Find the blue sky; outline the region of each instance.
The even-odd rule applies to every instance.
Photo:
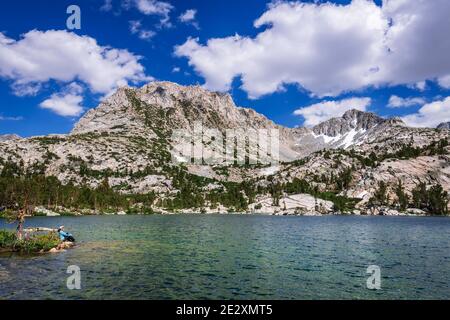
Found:
[[[12,133],[27,136],[69,132],[74,124],[85,111],[98,105],[100,99],[125,83],[138,86],[152,79],[173,81],[185,85],[200,84],[212,90],[230,91],[237,105],[253,108],[278,123],[286,126],[311,125],[342,113],[352,107],[375,112],[383,116],[400,116],[413,126],[433,126],[450,119],[450,66],[448,57],[450,22],[441,12],[450,12],[449,1],[421,1],[403,0],[396,3],[364,0],[344,1],[302,1],[290,3],[250,0],[245,1],[103,0],[66,1],[38,0],[2,1],[0,19],[0,134]],[[67,6],[77,4],[81,10],[81,30],[67,30]],[[116,49],[122,49],[118,59],[109,57],[116,54]],[[102,52],[92,58],[97,49]],[[86,66],[86,61],[93,61],[91,66]],[[405,21],[407,16],[416,18]],[[73,55],[72,48],[79,50]],[[114,70],[104,74],[104,70]]]

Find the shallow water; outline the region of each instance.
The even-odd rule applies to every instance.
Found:
[[[156,216],[114,216],[31,218],[27,220],[27,226],[55,227],[61,225],[74,234],[78,242],[77,248],[58,254],[46,254],[32,257],[6,254],[0,255],[0,298],[9,299],[257,299],[450,299],[450,218],[426,217],[366,217],[344,216],[309,217],[287,217],[232,215],[184,215]],[[366,286],[368,265],[378,265],[381,269],[381,290],[368,290]],[[71,265],[78,265],[81,270],[81,290],[67,290],[67,267]],[[0,228],[11,227],[0,220]]]

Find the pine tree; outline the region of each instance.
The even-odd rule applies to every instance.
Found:
[[[415,208],[422,209],[426,208],[428,205],[428,194],[427,190],[426,185],[424,182],[420,182],[413,190],[412,192],[413,204]]]
[[[448,213],[448,203],[449,201],[448,196],[448,192],[444,191],[442,186],[440,185],[433,185],[428,192],[429,204],[429,208],[428,206],[429,211],[431,214],[440,215],[447,215]]]
[[[370,203],[374,205],[386,205],[388,200],[387,195],[387,186],[385,182],[384,181],[380,181],[378,184],[378,188],[375,192],[373,196],[370,200]]]
[[[408,195],[404,192],[404,188],[401,180],[398,180],[398,183],[395,189],[395,192],[397,196],[398,200],[398,204],[400,211],[404,211],[407,209],[409,201],[409,199]]]

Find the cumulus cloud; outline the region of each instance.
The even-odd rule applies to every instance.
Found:
[[[396,108],[409,107],[418,105],[422,105],[426,103],[426,99],[419,97],[414,97],[404,98],[394,95],[392,95],[389,100],[388,105],[389,108]]]
[[[0,78],[10,80],[13,93],[19,96],[36,95],[47,82],[54,81],[63,85],[69,84],[62,92],[54,94],[39,106],[49,109],[63,116],[77,116],[84,110],[80,105],[83,100],[81,86],[72,82],[77,81],[81,82],[93,93],[106,95],[111,93],[119,86],[151,80],[152,78],[145,75],[144,68],[139,62],[140,57],[133,54],[128,51],[99,45],[94,38],[82,36],[66,31],[58,31],[54,30],[44,31],[34,30],[24,34],[20,40],[10,39],[0,32]]]
[[[384,0],[382,10],[391,25],[386,35],[386,44],[390,51],[384,58],[384,68],[379,77],[385,78],[393,84],[416,83],[425,80],[433,80],[437,78],[440,84],[450,76],[450,62],[448,58],[448,53],[450,49],[450,39],[447,35],[450,28],[450,21],[447,16],[450,9],[450,2],[446,0],[436,0],[432,1],[420,0]]]
[[[63,116],[78,116],[82,113],[84,109],[81,105],[82,101],[83,101],[83,97],[79,95],[69,94],[64,95],[58,94],[54,94],[48,99],[47,99],[40,104],[40,107],[51,110],[57,114]]]
[[[78,116],[85,110],[81,104],[83,100],[83,87],[78,84],[74,82],[65,87],[62,92],[51,95],[51,97],[42,102],[40,105],[41,108],[48,109],[57,114],[63,116],[68,116],[73,117]]]
[[[179,16],[179,20],[184,23],[193,25],[195,28],[199,29],[199,26],[197,21],[196,20],[197,9],[189,9],[187,10]]]
[[[85,83],[92,92],[106,94],[118,87],[126,85],[130,82],[135,83],[152,79],[144,74],[144,68],[139,62],[140,57],[133,54],[126,50],[117,49],[98,45],[95,39],[87,36],[80,36],[70,32],[50,30],[45,32],[34,30],[23,35],[22,39],[16,40],[8,38],[0,32],[0,77],[13,81],[13,90],[20,95],[27,94],[35,94],[39,89],[40,84],[53,80],[69,83],[77,79]]]
[[[285,84],[296,84],[317,96],[335,96],[347,91],[359,90],[365,87],[402,84],[423,86],[425,80],[438,80],[442,86],[450,87],[450,60],[447,56],[450,51],[450,39],[447,35],[450,25],[448,17],[450,2],[446,0],[427,1],[423,0],[385,0],[380,7],[370,0],[353,0],[350,4],[344,5],[329,3],[273,2],[263,15],[253,23],[256,28],[267,26],[254,38],[237,35],[231,37],[210,39],[203,45],[196,39],[190,38],[183,44],[175,47],[175,54],[180,57],[187,57],[191,66],[205,79],[205,87],[213,90],[228,91],[235,77],[241,77],[243,89],[253,98],[281,90]]]
[[[401,119],[410,126],[419,127],[435,127],[441,123],[450,121],[450,97],[446,97],[445,99],[427,104],[420,108],[417,113],[411,114],[404,117]]]
[[[310,127],[318,124],[329,119],[342,116],[345,112],[352,109],[356,109],[362,111],[366,111],[368,107],[371,103],[371,98],[365,97],[363,98],[352,98],[336,101],[333,100],[329,101],[325,101],[305,107],[299,109],[293,112],[296,115],[302,116],[304,119],[304,126]]]

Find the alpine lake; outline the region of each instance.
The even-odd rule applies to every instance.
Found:
[[[394,217],[328,216],[316,217],[248,215],[224,215],[188,215],[37,217],[27,219],[26,226],[55,227],[61,225],[77,239],[76,247],[61,253],[30,255],[4,253],[0,255],[0,299],[450,299],[450,217]],[[70,266],[78,266],[81,288],[70,290],[67,285]],[[368,288],[369,266],[379,266],[380,285],[378,290]],[[14,228],[4,221],[0,219],[0,228]]]

